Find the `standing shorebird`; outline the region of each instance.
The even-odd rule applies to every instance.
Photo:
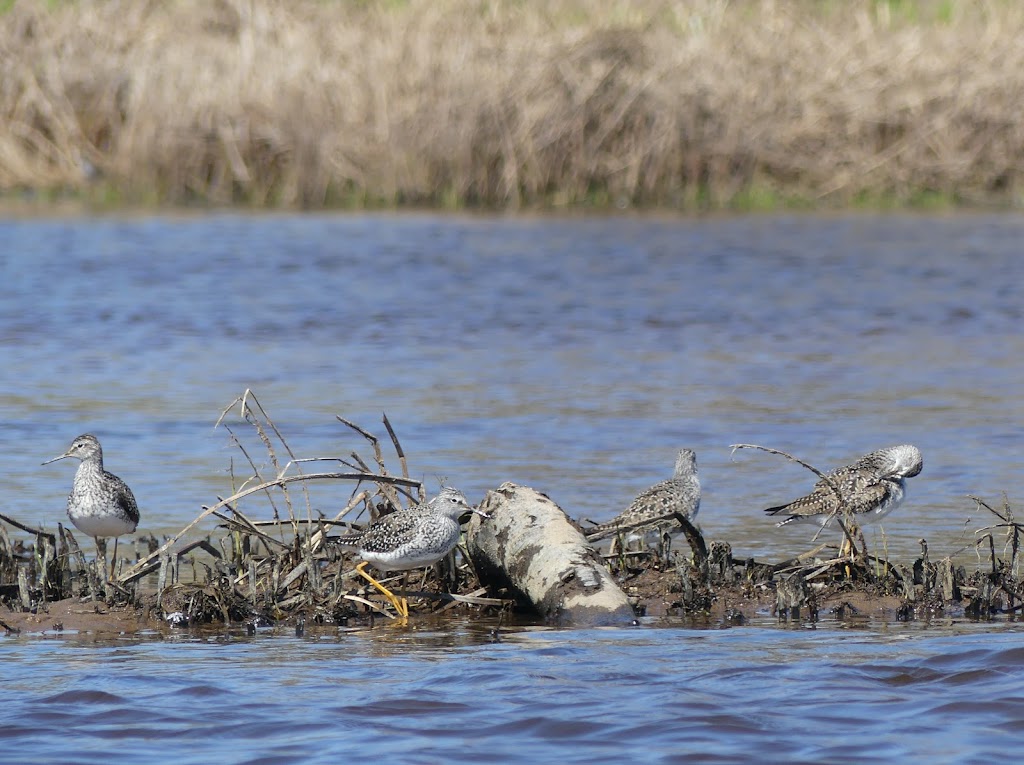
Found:
[[[787,504],[768,508],[764,511],[771,515],[786,515],[777,525],[782,526],[795,521],[813,521],[824,527],[837,515],[846,514],[859,525],[882,519],[902,503],[906,494],[905,479],[917,476],[923,468],[923,458],[919,449],[911,445],[900,445],[871,452],[852,464],[827,473],[828,480],[820,479],[810,493]]]
[[[585,531],[588,541],[596,541],[621,531],[633,531],[670,528],[679,524],[675,519],[677,512],[693,522],[699,510],[701,498],[701,488],[698,476],[695,451],[683,448],[678,454],[672,478],[657,483],[640,493],[631,503],[627,509],[610,521],[595,526]]]
[[[79,530],[96,539],[98,556],[103,558],[105,571],[105,539],[113,536],[115,540],[114,556],[111,567],[112,577],[116,561],[117,539],[120,535],[134,533],[140,518],[137,503],[131,490],[124,481],[104,469],[101,445],[96,437],[88,433],[77,437],[66,452],[41,464],[45,465],[71,456],[80,460],[67,503],[67,514],[71,521]]]
[[[369,563],[381,571],[403,571],[430,566],[445,557],[457,545],[461,531],[459,520],[463,514],[471,512],[487,518],[487,514],[469,505],[463,493],[456,488],[444,487],[437,496],[426,503],[408,507],[380,517],[361,532],[340,537],[338,541],[341,545],[356,548],[358,555],[364,560],[355,567],[357,572],[384,595],[404,620],[408,617],[408,605],[405,598],[399,598],[364,570]]]

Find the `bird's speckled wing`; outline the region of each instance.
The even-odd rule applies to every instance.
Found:
[[[111,486],[114,492],[114,498],[117,505],[130,520],[136,524],[140,521],[140,515],[137,503],[131,490],[123,480],[113,474],[105,473],[111,480]]]
[[[409,512],[407,507],[381,517],[367,528],[358,534],[346,535],[339,538],[339,542],[343,545],[360,547],[368,552],[389,552],[395,547],[395,540],[404,539],[414,534],[419,524],[421,516]]]
[[[838,470],[829,475],[839,489],[848,512],[858,514],[870,512],[886,499],[893,488],[893,482],[880,478],[871,471],[849,466]],[[840,510],[839,499],[827,481],[821,479],[815,485],[814,489],[807,495],[787,504],[766,509],[765,512],[772,515],[787,514],[791,516],[790,520],[812,516],[829,515]]]
[[[696,479],[670,479],[658,483],[639,493],[627,509],[610,521],[586,530],[587,538],[593,541],[618,530],[635,528],[669,518],[678,512],[691,519],[696,515],[700,504],[700,487]]]

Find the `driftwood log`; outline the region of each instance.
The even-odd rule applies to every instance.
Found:
[[[559,624],[586,625],[632,624],[635,616],[625,594],[615,582],[600,556],[551,499],[531,488],[506,483],[489,493],[479,508],[491,516],[487,520],[474,515],[467,529],[467,546],[470,557],[481,582],[493,588],[507,588],[518,600],[531,606],[549,621]]]

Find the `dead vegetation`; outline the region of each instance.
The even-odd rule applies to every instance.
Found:
[[[173,627],[211,623],[280,624],[364,625],[395,617],[378,594],[355,576],[354,560],[331,542],[344,528],[425,498],[424,485],[410,478],[406,456],[387,416],[382,420],[400,472],[389,470],[380,438],[339,416],[339,428],[369,448],[372,456],[298,457],[252,392],[247,390],[227,407],[218,420],[241,455],[241,468],[232,461],[230,494],[205,507],[184,529],[161,543],[149,536],[135,539],[135,562],[107,581],[104,567],[86,561],[71,532],[58,523],[56,535],[0,514],[0,603],[13,618],[32,614],[25,623],[39,624],[56,602],[71,600],[158,617]],[[978,620],[1019,613],[1024,605],[1024,584],[1020,579],[1022,523],[1016,521],[1005,497],[999,510],[979,498],[971,498],[995,518],[992,524],[978,530],[973,571],[955,561],[963,549],[938,558],[922,538],[920,555],[908,566],[869,553],[861,536],[845,527],[853,552],[842,555],[829,543],[776,564],[736,557],[728,541],[706,539],[686,517],[677,518],[683,534],[650,550],[629,551],[621,544],[604,558],[639,615],[679,615],[737,623],[769,610],[786,620],[816,620],[823,611],[841,617],[880,607],[896,620],[960,614]],[[509,593],[478,577],[461,548],[429,571],[409,573],[412,581],[384,580],[420,614],[458,609],[493,615],[517,607]],[[330,488],[326,501],[341,509],[324,513],[314,492],[320,486]],[[337,501],[338,486],[346,487],[347,498]],[[0,618],[0,628],[18,629]]]
[[[373,615],[394,618],[373,591],[369,591],[354,574],[354,561],[331,542],[340,526],[361,515],[364,523],[382,514],[425,500],[425,486],[409,477],[407,461],[398,438],[385,414],[383,422],[402,473],[395,476],[388,471],[380,439],[338,415],[339,424],[362,437],[373,451],[369,461],[355,451],[346,457],[298,458],[252,392],[247,390],[222,413],[217,425],[225,428],[243,456],[249,473],[242,478],[232,468],[232,494],[205,508],[190,525],[118,577],[118,585],[129,585],[158,570],[157,608],[171,618],[187,623],[252,621],[270,623],[286,619],[335,624],[372,619]],[[400,594],[418,599],[420,611],[444,610],[460,603],[479,607],[502,607],[503,600],[483,598],[471,569],[453,556],[421,575],[415,590],[400,589]],[[179,562],[192,546],[180,551],[172,549],[188,530],[210,516],[219,520],[227,533],[215,543],[201,543],[213,562],[200,564],[205,571],[184,583],[178,576]],[[309,482],[324,480],[348,483],[353,487],[344,506],[330,518],[313,509]],[[265,451],[265,468],[259,467],[245,438],[227,423],[230,414],[251,426],[250,438]],[[270,511],[271,520],[257,521],[252,511],[242,512],[242,504],[261,497]],[[311,463],[339,465],[347,470],[327,472],[304,472]]]
[[[668,557],[656,550],[616,553],[605,556],[624,589],[632,595],[637,612],[660,616],[673,613],[713,615],[718,618],[740,623],[756,612],[770,610],[782,620],[817,620],[824,610],[840,618],[870,610],[902,621],[948,615],[987,620],[1004,614],[1014,617],[1024,611],[1024,584],[1020,577],[1020,545],[1024,524],[1016,521],[1005,497],[1000,511],[975,496],[970,498],[997,518],[997,522],[976,531],[977,566],[972,571],[954,561],[965,549],[934,560],[925,539],[920,539],[921,553],[909,566],[868,553],[862,534],[849,521],[841,526],[845,539],[851,546],[848,554],[827,543],[789,559],[774,564],[734,557],[730,543],[716,539],[707,544],[699,532],[683,516],[678,518],[691,549],[687,556],[675,551]],[[800,462],[821,477],[820,470]],[[1001,555],[997,553],[997,533],[1000,537]]]
[[[222,413],[217,425],[225,429],[241,455],[245,469],[239,473],[233,462],[231,494],[206,507],[177,534],[158,544],[152,539],[146,554],[107,582],[104,567],[87,563],[69,531],[59,526],[61,545],[56,547],[56,537],[0,515],[0,600],[12,610],[35,613],[53,601],[74,598],[147,609],[177,627],[210,622],[268,624],[286,620],[326,624],[367,623],[376,617],[395,618],[376,594],[354,576],[354,560],[331,542],[357,518],[367,521],[405,505],[422,501],[426,493],[421,482],[410,479],[405,455],[386,415],[383,422],[402,474],[389,473],[380,441],[373,434],[339,416],[340,428],[360,435],[373,451],[368,460],[355,451],[345,457],[298,458],[252,392],[247,390]],[[414,600],[420,613],[457,607],[500,610],[509,601],[485,597],[470,567],[453,555],[428,572],[412,572],[409,581],[396,588],[398,593]],[[351,486],[349,496],[338,512],[328,515],[314,509],[311,485],[321,482]],[[35,534],[36,544],[11,544],[4,524]],[[190,531],[206,529],[212,519],[218,525],[219,533],[182,543]],[[309,471],[308,466],[326,464],[343,470]],[[249,431],[238,434],[231,421],[245,422]]]
[[[933,197],[959,203],[1020,205],[1024,132],[1019,95],[1024,89],[1024,5],[1000,0],[978,3],[853,1],[843,3],[699,0],[693,2],[565,0],[549,3],[488,2],[326,3],[313,0],[52,3],[18,0],[0,19],[0,191],[68,192],[108,203],[204,203],[296,207],[401,205],[484,206],[640,205],[692,209],[770,204],[845,205],[863,200],[906,204]]]

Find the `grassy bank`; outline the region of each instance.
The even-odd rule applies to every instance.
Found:
[[[953,204],[1021,206],[1024,200],[1024,4],[1011,0],[873,1],[560,0],[544,3],[471,0],[291,1],[48,2],[19,0],[0,15],[0,195],[76,196],[106,204],[233,204],[281,207],[430,205],[443,207],[642,206],[695,209]]]

